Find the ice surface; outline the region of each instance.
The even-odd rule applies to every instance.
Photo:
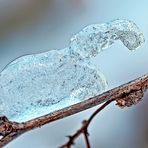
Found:
[[[78,53],[84,58],[89,58],[93,56],[95,56],[104,49],[107,48],[108,48],[113,45],[113,43],[117,40],[121,40],[126,47],[130,50],[134,50],[138,48],[144,41],[145,40],[143,34],[136,25],[136,24],[131,21],[125,20],[121,20],[117,19],[119,20],[112,21],[108,23],[102,24],[94,24],[86,27],[73,37],[72,38],[70,42],[70,47],[72,50],[73,51]]]
[[[6,115],[10,120],[14,120],[18,122],[26,121],[46,114],[51,112],[79,102],[86,99],[99,94],[107,88],[106,80],[102,73],[91,63],[90,58],[96,55],[104,49],[109,47],[117,40],[121,40],[128,49],[133,50],[139,47],[144,41],[143,35],[138,28],[133,22],[125,20],[116,20],[109,23],[101,24],[95,24],[88,26],[72,37],[70,41],[69,47],[59,50],[52,50],[44,53],[29,55],[24,56],[17,59],[8,64],[0,74],[0,115]]]

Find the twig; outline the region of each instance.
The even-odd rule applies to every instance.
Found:
[[[88,138],[89,134],[87,131],[88,130],[84,131],[84,134],[83,132],[86,144],[86,148],[91,148],[89,140],[89,136]]]
[[[115,99],[111,99],[113,100],[110,100],[105,103],[100,107],[92,114],[88,120],[83,121],[82,127],[73,135],[71,136],[69,136],[69,141],[59,148],[70,148],[71,146],[72,145],[73,145],[76,138],[77,138],[82,134],[84,134],[86,144],[87,148],[91,148],[90,145],[90,143],[88,139],[88,127],[95,116],[101,111],[108,105],[112,102],[116,100]]]
[[[9,121],[6,117],[1,117],[0,120],[0,136],[2,136],[2,138],[0,141],[0,147],[4,146],[5,145],[14,139],[22,134],[35,128],[43,126],[43,125],[54,121],[60,119],[77,113],[83,111],[87,109],[95,106],[107,101],[114,99],[116,99],[117,103],[120,107],[130,106],[134,104],[137,104],[142,98],[145,91],[148,87],[148,74],[139,78],[128,83],[108,91],[104,92],[104,93],[79,103],[62,109],[46,115],[29,121],[22,123],[18,123]]]

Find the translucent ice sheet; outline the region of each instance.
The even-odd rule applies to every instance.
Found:
[[[91,57],[95,56],[104,49],[109,47],[117,40],[121,40],[126,47],[130,50],[133,50],[141,46],[144,41],[143,35],[138,28],[133,22],[125,20],[116,20],[109,23],[101,24],[95,24],[88,26],[72,37],[69,44],[69,47],[59,50],[51,50],[47,52],[43,53],[23,56],[15,60],[8,64],[0,74],[0,114],[5,115],[11,120],[19,122],[30,120],[46,114],[59,109],[66,107],[84,100],[97,95],[106,90],[107,86],[106,80],[104,76],[91,62]]]

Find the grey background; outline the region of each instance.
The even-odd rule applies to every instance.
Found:
[[[0,70],[4,69],[4,66],[14,59],[22,55],[47,51],[53,49],[58,49],[66,47],[68,44],[70,37],[84,27],[93,23],[103,23],[115,19],[120,18],[133,20],[141,29],[143,31],[146,38],[146,42],[141,48],[134,52],[129,51],[119,42],[96,57],[93,61],[102,72],[103,72],[107,79],[109,84],[109,88],[112,88],[147,73],[148,65],[148,44],[147,40],[148,36],[148,0],[123,0],[125,1],[117,0],[82,0],[0,0]],[[114,103],[101,112],[94,120],[89,128],[91,144],[93,148],[101,147],[102,148],[148,148],[148,100],[146,94],[144,101],[134,107],[122,110],[116,107]],[[66,139],[65,136],[74,133],[81,125],[81,121],[88,118],[97,107],[91,109],[47,125],[39,129],[27,133],[18,138],[5,147],[8,148],[55,148],[64,143]],[[76,148],[81,148],[85,147],[83,140],[83,137],[82,137],[76,141]]]

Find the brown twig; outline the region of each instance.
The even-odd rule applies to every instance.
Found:
[[[84,130],[84,134],[83,132],[86,144],[86,148],[91,148],[89,140],[89,136],[88,138],[89,134],[87,130],[85,132]]]
[[[116,100],[115,99],[111,99],[113,100],[110,100],[106,102],[93,113],[88,120],[83,121],[82,127],[74,134],[71,136],[69,136],[69,138],[68,142],[61,146],[60,148],[71,148],[71,147],[74,143],[75,139],[77,138],[82,134],[84,134],[86,144],[87,148],[91,148],[90,145],[90,143],[88,139],[88,128],[90,124],[94,117],[108,105],[112,102]]]
[[[2,136],[2,139],[0,139],[0,147],[4,146],[5,145],[17,137],[26,132],[35,128],[43,126],[43,125],[54,121],[60,119],[77,113],[83,111],[87,109],[95,106],[107,101],[114,99],[116,99],[117,105],[119,105],[121,107],[130,106],[134,104],[137,104],[142,98],[145,91],[148,87],[148,74],[137,79],[123,85],[110,90],[105,92],[104,93],[81,102],[73,105],[54,112],[35,119],[22,123],[18,123],[9,121],[6,117],[1,117],[0,120],[0,136]]]

